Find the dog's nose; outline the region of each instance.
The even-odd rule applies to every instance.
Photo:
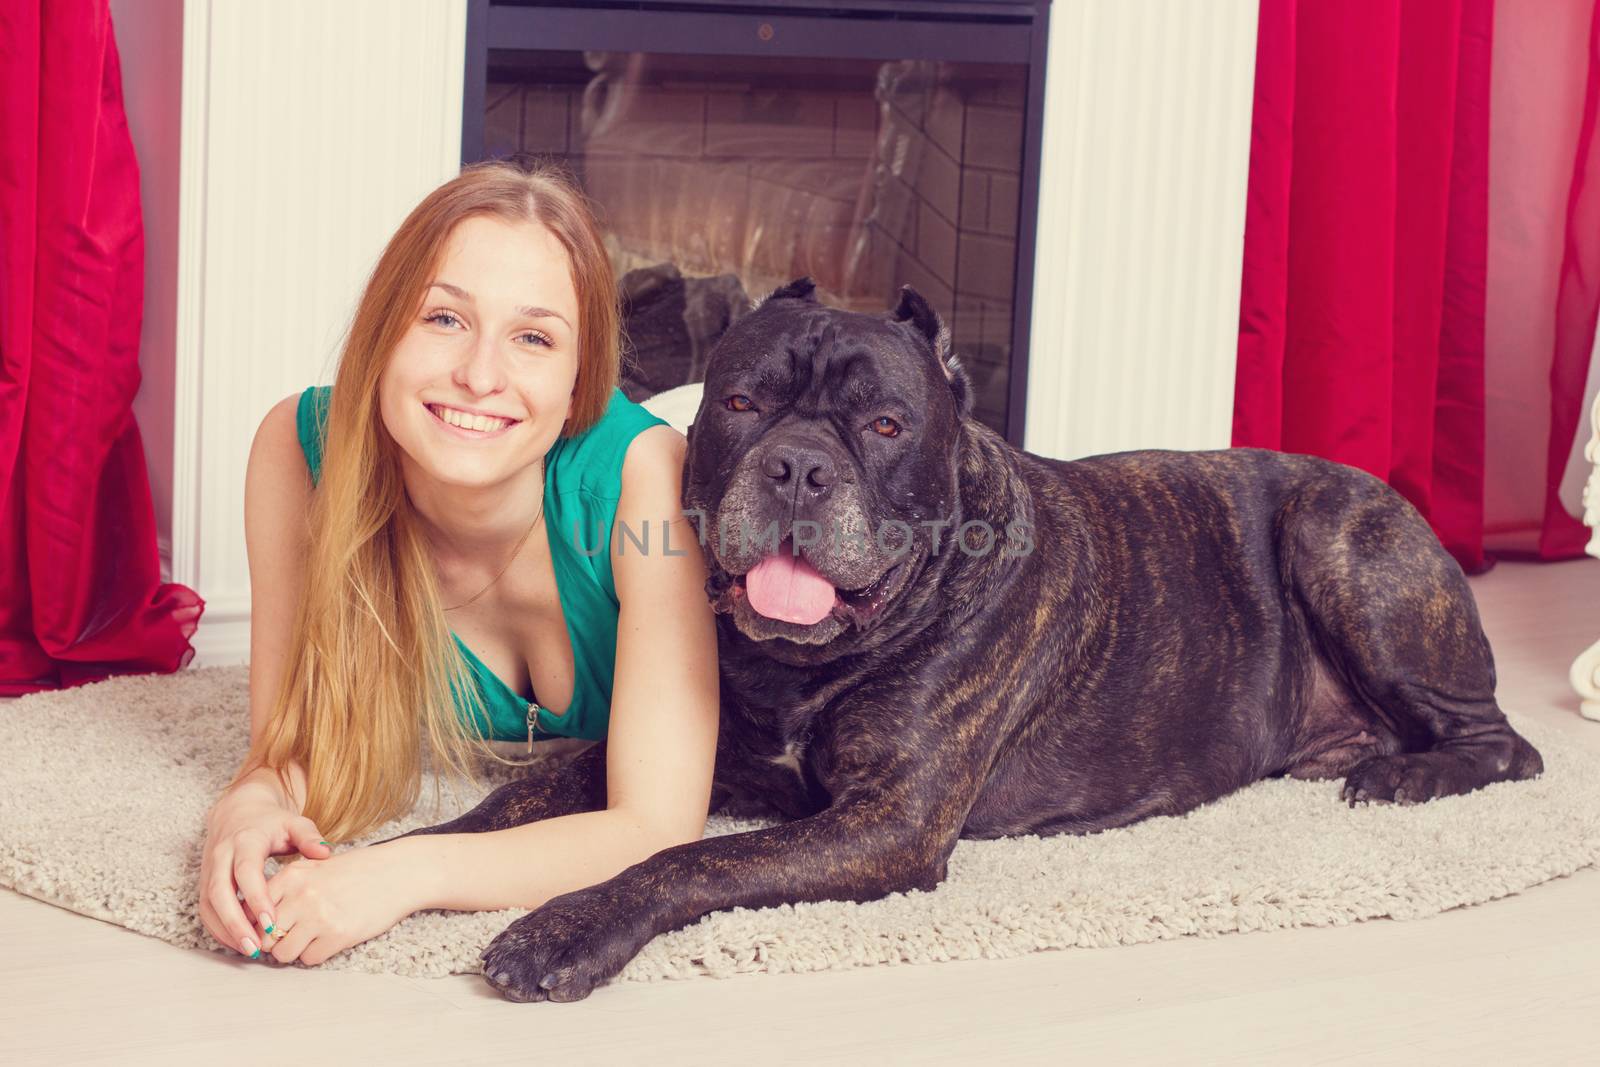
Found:
[[[797,482],[812,490],[827,491],[837,480],[837,469],[831,456],[821,448],[800,443],[782,442],[770,447],[763,458],[761,467],[764,473],[780,487],[790,487]]]

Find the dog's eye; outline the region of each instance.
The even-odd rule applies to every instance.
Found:
[[[725,404],[728,409],[737,412],[742,412],[754,410],[754,406],[751,400],[746,396],[739,394],[734,394],[725,399]]]
[[[872,425],[876,432],[883,436],[890,437],[898,436],[901,431],[901,427],[894,419],[887,417],[879,417]]]

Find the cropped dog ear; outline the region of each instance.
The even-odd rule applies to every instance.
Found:
[[[952,354],[945,359],[944,366],[955,403],[957,419],[963,420],[969,417],[974,405],[974,390],[968,373],[957,357]]]
[[[952,351],[951,332],[923,296],[908,284],[901,288],[899,302],[894,313],[895,320],[910,323],[927,338],[950,384],[958,419],[966,419],[970,414],[974,401],[973,388],[968,374]]]
[[[775,290],[766,297],[755,304],[757,308],[769,301],[787,299],[796,299],[809,304],[819,304],[815,294],[815,281],[809,276],[804,276],[788,283]]]
[[[925,336],[942,362],[949,353],[949,333],[938,315],[919,292],[909,285],[901,286],[899,301],[893,313],[895,320],[910,323]]]

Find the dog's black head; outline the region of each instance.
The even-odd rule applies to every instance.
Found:
[[[880,316],[825,307],[817,301],[812,280],[804,277],[778,289],[725,333],[710,355],[701,407],[689,434],[682,503],[700,513],[713,601],[748,638],[766,643],[768,653],[790,662],[820,662],[863,647],[899,606],[901,595],[928,559],[933,544],[950,539],[949,519],[957,512],[957,451],[960,424],[973,406],[970,379],[949,352],[949,334],[925,299],[907,285],[894,312]]]

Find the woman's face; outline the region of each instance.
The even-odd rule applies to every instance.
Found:
[[[566,251],[550,231],[539,222],[513,223],[489,216],[472,216],[456,226],[412,320],[379,379],[380,413],[389,432],[414,465],[430,477],[449,484],[480,487],[495,484],[538,462],[558,438],[572,407],[577,370],[577,301]]]

